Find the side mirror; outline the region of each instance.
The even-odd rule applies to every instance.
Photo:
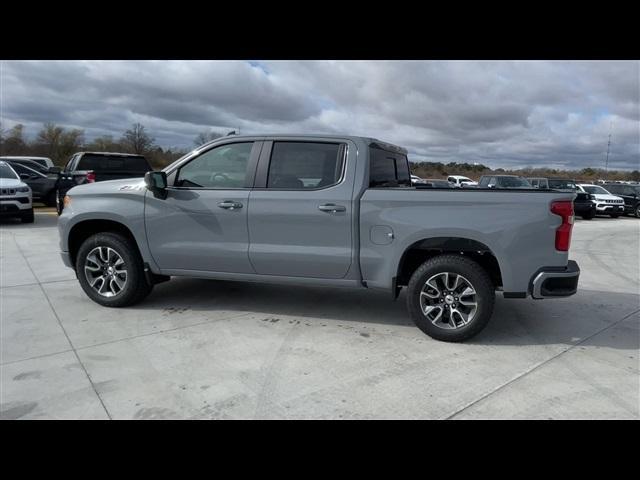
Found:
[[[145,174],[144,180],[147,187],[154,195],[156,198],[160,198],[165,199],[167,195],[167,180],[166,173],[162,171],[150,171]]]
[[[57,174],[61,172],[61,167],[55,166],[53,166],[48,168],[47,172],[53,174]]]

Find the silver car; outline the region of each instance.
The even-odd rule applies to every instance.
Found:
[[[10,165],[3,161],[0,161],[0,216],[5,217],[20,217],[23,223],[33,223],[34,219],[32,200],[32,192],[29,186],[24,183]]]

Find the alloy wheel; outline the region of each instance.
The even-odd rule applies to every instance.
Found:
[[[430,322],[441,329],[455,329],[463,327],[473,321],[478,308],[478,304],[476,291],[471,282],[461,275],[451,272],[441,272],[429,278],[425,283],[420,294],[420,303],[421,311]]]
[[[125,262],[120,255],[113,248],[101,246],[92,249],[86,257],[84,268],[85,276],[91,288],[103,297],[112,297],[118,294],[125,288],[127,280],[127,271]]]

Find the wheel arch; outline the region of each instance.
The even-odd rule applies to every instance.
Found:
[[[130,228],[124,224],[115,220],[103,219],[87,219],[77,223],[69,230],[68,241],[69,255],[72,263],[75,268],[76,259],[79,248],[86,239],[95,234],[108,232],[120,234],[127,238],[134,244],[138,254],[143,258],[136,238]]]
[[[495,287],[503,287],[502,271],[495,253],[486,244],[474,239],[455,236],[441,236],[420,239],[409,245],[402,254],[399,261],[394,282],[394,293],[396,297],[401,287],[408,285],[409,280],[414,271],[423,263],[433,257],[444,254],[457,254],[471,259],[475,261],[488,272]]]

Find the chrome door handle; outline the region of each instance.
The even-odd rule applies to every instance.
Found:
[[[224,201],[219,203],[218,202],[218,207],[230,210],[239,209],[243,207],[243,204],[239,202],[228,201]]]
[[[346,211],[346,207],[341,205],[329,204],[322,204],[324,205],[319,205],[319,210],[326,212],[334,213],[338,212],[342,212]]]

